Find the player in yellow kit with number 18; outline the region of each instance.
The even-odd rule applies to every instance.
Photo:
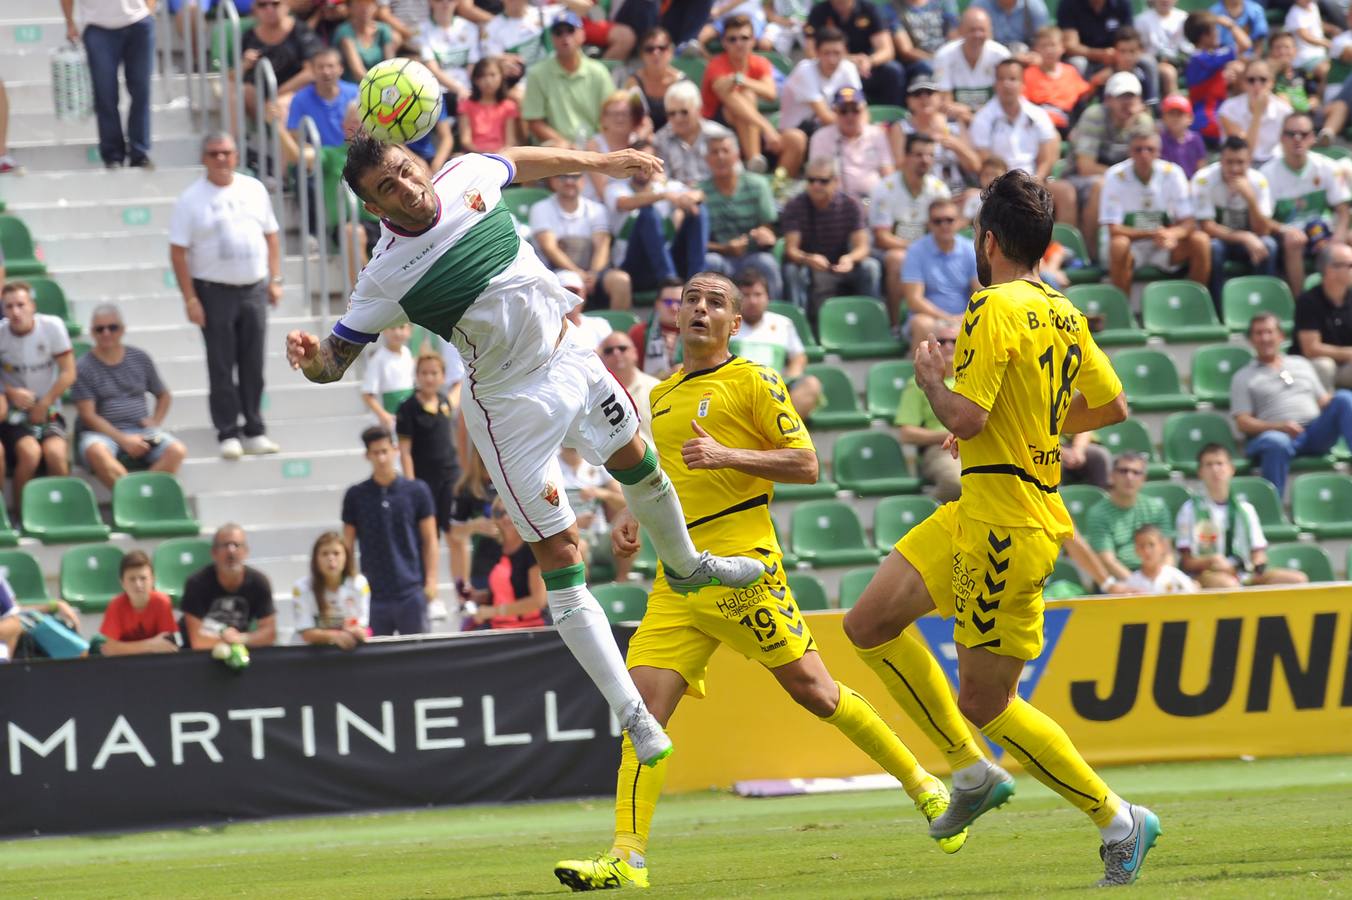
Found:
[[[955,773],[949,810],[930,824],[933,838],[957,832],[1014,794],[1010,775],[981,757],[962,716],[1017,759],[1024,770],[1089,815],[1102,834],[1105,875],[1099,886],[1131,884],[1161,829],[1153,812],[1120,799],[1083,759],[1060,726],[1017,695],[1023,665],[1040,654],[1043,640],[1043,585],[1074,526],[1060,496],[1060,438],[1122,421],[1128,412],[1120,381],[1090,334],[1084,317],[1067,299],[1040,281],[1037,268],[1050,240],[1054,219],[1050,195],[1036,180],[1018,169],[996,179],[983,193],[975,230],[978,277],[984,287],[969,301],[955,351],[953,388],[944,385],[945,361],[933,338],[920,344],[915,355],[916,380],[961,450],[961,494],[903,537],[844,620],[846,634],[909,716],[942,749]],[[957,704],[936,661],[907,626],[935,609],[953,620],[960,684]]]
[[[726,276],[701,272],[685,285],[677,320],[685,366],[651,391],[655,445],[685,511],[691,538],[715,553],[733,550],[762,561],[768,574],[745,589],[705,588],[685,597],[672,590],[659,570],[643,620],[629,644],[626,664],[649,710],[665,725],[683,696],[704,697],[707,662],[721,643],[762,664],[796,702],[839,731],[899,781],[918,809],[932,822],[948,808],[944,783],[925,770],[865,698],[833,679],[818,654],[813,636],[787,585],[769,507],[774,482],[814,483],[819,464],[810,436],[792,405],[782,378],[772,369],[730,354],[729,341],[740,325],[740,292]],[[641,768],[626,737],[617,784],[615,835],[611,849],[595,857],[558,862],[554,872],[561,882],[577,891],[648,886],[646,847],[652,817],[669,761],[664,759],[650,769]],[[631,517],[623,516],[613,525],[612,542],[618,556],[632,555],[638,548],[638,529]],[[967,838],[964,828],[936,840],[945,852],[955,853]]]

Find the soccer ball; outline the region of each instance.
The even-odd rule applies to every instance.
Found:
[[[418,140],[430,131],[440,117],[442,87],[430,70],[416,60],[396,58],[383,61],[370,68],[360,83],[358,97],[362,128],[380,141],[395,143],[408,143]]]

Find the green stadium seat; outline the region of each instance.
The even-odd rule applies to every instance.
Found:
[[[702,85],[703,74],[708,64],[707,60],[701,57],[689,57],[677,54],[671,61],[671,65],[681,72],[697,86]]]
[[[1083,235],[1075,226],[1064,223],[1054,224],[1052,239],[1065,247],[1069,256],[1084,264],[1078,267],[1064,269],[1072,285],[1099,283],[1107,275],[1102,268],[1093,264]]]
[[[1170,472],[1169,466],[1159,459],[1145,425],[1138,419],[1128,418],[1122,422],[1098,429],[1096,435],[1098,442],[1114,455],[1130,450],[1141,452],[1147,456],[1147,478],[1152,479],[1167,478]]]
[[[1107,497],[1107,492],[1095,485],[1083,484],[1062,484],[1059,489],[1062,500],[1071,516],[1077,530],[1084,534],[1087,514],[1098,502]]]
[[[821,307],[818,318],[821,345],[828,352],[833,352],[845,359],[901,356],[905,351],[905,344],[892,336],[886,310],[882,302],[871,297],[841,296],[828,299]]]
[[[774,490],[774,501],[795,501],[834,498],[840,489],[836,482],[821,477],[820,467],[818,481],[812,484],[786,484],[776,483]]]
[[[587,311],[587,315],[605,319],[615,331],[627,332],[641,321],[639,317],[630,310],[622,310],[600,309]]]
[[[1086,587],[1078,570],[1070,560],[1063,558],[1058,558],[1054,564],[1053,571],[1048,577],[1044,590],[1044,599],[1064,599],[1089,595],[1095,592]]]
[[[551,192],[545,188],[526,186],[514,186],[503,189],[502,194],[502,199],[518,222],[524,225],[528,224],[530,207],[535,203],[551,196]]]
[[[1196,398],[1183,390],[1178,373],[1171,358],[1165,353],[1150,348],[1119,351],[1113,358],[1113,366],[1122,382],[1132,410],[1148,412],[1160,411],[1191,410],[1196,408]]]
[[[887,431],[868,429],[839,435],[833,451],[833,475],[841,488],[863,496],[883,496],[920,491],[922,481],[919,477],[912,476],[900,444],[892,434]]]
[[[810,363],[820,362],[825,357],[825,351],[820,345],[803,310],[794,304],[784,301],[771,301],[767,309],[785,316],[791,320],[804,346],[805,352]]]
[[[1297,540],[1300,529],[1287,518],[1273,484],[1260,476],[1237,476],[1231,481],[1231,492],[1234,497],[1248,502],[1253,506],[1262,526],[1265,538],[1270,542]]]
[[[1292,480],[1291,495],[1292,518],[1296,526],[1315,535],[1319,539],[1352,537],[1352,477],[1339,473],[1318,473],[1302,475]]]
[[[1330,582],[1335,580],[1332,563],[1326,551],[1319,544],[1303,542],[1284,542],[1271,544],[1267,547],[1268,565],[1277,568],[1295,569],[1304,572],[1311,582]]]
[[[810,573],[798,572],[792,572],[785,574],[790,592],[800,611],[815,611],[826,610],[830,608],[829,599],[824,586],[818,578]]]
[[[891,124],[908,118],[908,113],[903,107],[885,104],[878,104],[869,106],[869,121],[874,124],[883,125]]]
[[[881,554],[888,554],[897,542],[914,527],[922,522],[938,509],[939,503],[932,498],[924,495],[903,495],[883,498],[874,510],[873,527],[874,545]]]
[[[1234,374],[1254,358],[1254,353],[1248,346],[1226,343],[1198,348],[1193,354],[1191,364],[1191,382],[1193,391],[1198,400],[1209,402],[1220,408],[1229,408],[1229,390]]]
[[[877,564],[878,553],[867,544],[862,524],[852,507],[837,500],[821,500],[802,503],[793,512],[791,531],[791,546],[795,556],[815,567],[830,566]]]
[[[1326,147],[1315,146],[1312,151],[1334,160],[1340,160],[1352,157],[1352,152],[1344,147],[1336,145],[1331,145]],[[1329,81],[1328,84],[1340,84],[1347,76],[1337,82]]]
[[[853,384],[848,375],[841,369],[830,364],[820,363],[807,366],[805,372],[818,378],[822,386],[821,402],[809,418],[809,427],[816,428],[842,429],[849,428],[867,428],[871,417],[860,406]]]
[[[24,533],[45,543],[62,543],[107,540],[112,530],[101,521],[93,492],[87,483],[77,477],[45,477],[31,480],[25,486],[21,498],[22,524]]]
[[[0,501],[0,547],[14,547],[18,545],[19,541],[19,532],[13,527],[7,510],[4,503]]]
[[[45,602],[50,599],[45,580],[38,561],[26,551],[16,549],[0,551],[0,576],[6,580],[14,594],[16,600],[21,604],[37,604]]]
[[[874,364],[868,371],[866,387],[866,405],[869,415],[877,420],[892,424],[898,409],[901,393],[914,376],[914,363],[909,360],[892,360]]]
[[[112,493],[112,506],[114,526],[117,530],[127,532],[138,538],[184,536],[194,536],[200,533],[200,524],[191,516],[182,487],[174,476],[166,472],[145,471],[129,473],[115,482]]]
[[[641,620],[646,610],[648,595],[644,588],[637,585],[614,583],[591,585],[590,590],[604,610],[609,621],[613,623]]]
[[[1190,477],[1197,474],[1197,454],[1206,444],[1217,443],[1226,447],[1235,463],[1236,471],[1247,471],[1250,467],[1250,461],[1240,454],[1228,419],[1220,413],[1210,412],[1173,413],[1164,421],[1162,442],[1165,460],[1172,469]]]
[[[1142,320],[1144,328],[1149,334],[1162,337],[1166,342],[1195,342],[1224,341],[1229,331],[1217,319],[1213,302],[1206,287],[1190,280],[1170,279],[1147,284],[1142,295]]]
[[[83,612],[102,612],[112,598],[123,592],[118,571],[124,552],[116,545],[103,543],[82,545],[70,548],[62,554],[60,565],[60,592],[63,599]]]
[[[1139,327],[1131,310],[1129,298],[1112,284],[1085,284],[1072,285],[1066,292],[1066,296],[1076,308],[1088,316],[1093,315],[1103,316],[1104,328],[1093,335],[1096,342],[1103,347],[1118,346],[1137,346],[1146,344],[1149,335]]]
[[[786,571],[792,571],[798,567],[798,559],[792,552],[787,538],[788,532],[781,521],[777,520],[772,513],[771,519],[775,532],[776,538],[782,552],[783,565]]]
[[[64,322],[69,335],[73,337],[82,333],[82,326],[73,318],[66,295],[60,285],[55,281],[46,277],[33,277],[27,279],[32,288],[36,308],[39,313],[55,316]]]
[[[839,590],[839,607],[843,610],[847,610],[853,607],[857,602],[877,571],[875,567],[862,567],[849,570],[842,575]]]
[[[153,560],[156,588],[167,595],[177,604],[184,583],[188,577],[211,563],[211,541],[199,538],[176,538],[162,542],[155,550]]]
[[[3,250],[5,273],[6,278],[10,279],[46,275],[46,267],[37,257],[31,234],[23,221],[13,215],[0,215],[0,250]]]
[[[400,405],[414,393],[414,388],[389,391],[381,393],[381,406],[388,413],[393,414],[397,412]]]
[[[767,51],[757,51],[763,56],[770,61],[777,71],[784,75],[788,75],[792,70],[794,66],[794,61],[775,50],[769,50]]]
[[[1141,487],[1141,495],[1157,497],[1164,500],[1169,510],[1170,524],[1168,531],[1172,537],[1174,529],[1173,523],[1177,520],[1178,511],[1187,500],[1191,499],[1192,495],[1188,488],[1182,483],[1174,481],[1157,481],[1147,483]]]
[[[1222,308],[1226,327],[1233,333],[1246,332],[1251,318],[1259,312],[1269,312],[1275,314],[1280,320],[1284,333],[1292,334],[1294,315],[1294,300],[1287,284],[1284,280],[1271,276],[1253,275],[1226,280],[1222,290]]]

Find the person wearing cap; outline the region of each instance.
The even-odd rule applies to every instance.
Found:
[[[816,34],[830,25],[844,34],[849,58],[855,64],[863,83],[863,89],[871,103],[901,106],[904,102],[907,79],[906,70],[896,58],[895,43],[881,12],[874,3],[863,0],[821,0],[810,9],[804,29],[804,34],[808,57],[816,54]]]
[[[1159,159],[1160,136],[1152,125],[1131,132],[1129,140],[1129,159],[1110,167],[1105,176],[1101,194],[1100,220],[1106,227],[1106,245],[1099,258],[1108,258],[1110,281],[1129,296],[1134,268],[1150,266],[1175,274],[1185,267],[1189,279],[1208,287],[1211,270],[1210,245],[1206,232],[1197,228],[1193,202],[1186,177],[1177,165]]]
[[[1266,176],[1250,166],[1251,159],[1248,145],[1243,137],[1229,137],[1222,144],[1219,161],[1202,168],[1193,178],[1191,184],[1195,214],[1201,229],[1211,240],[1212,299],[1219,305],[1224,278],[1223,263],[1232,260],[1248,263],[1255,274],[1276,275],[1277,241],[1268,231],[1273,209],[1270,186]]]
[[[789,299],[805,311],[811,320],[815,320],[818,308],[827,298],[841,294],[879,296],[881,266],[870,254],[869,230],[865,211],[861,203],[840,190],[839,164],[834,158],[813,158],[806,167],[807,189],[787,202],[780,216],[785,238],[784,275]]]
[[[1085,109],[1070,136],[1075,160],[1075,174],[1069,179],[1077,191],[1077,201],[1081,211],[1079,221],[1090,227],[1099,221],[1099,196],[1104,175],[1110,167],[1127,160],[1129,136],[1135,130],[1154,128],[1153,118],[1141,103],[1141,83],[1132,73],[1118,72],[1109,78],[1104,90],[1104,100]]]
[[[809,157],[835,157],[840,163],[842,175],[842,191],[862,201],[867,199],[876,185],[893,171],[893,155],[886,129],[871,122],[868,104],[862,90],[846,86],[835,93],[832,104],[834,122],[815,130],[809,143]]]
[[[1160,114],[1163,125],[1161,130],[1162,144],[1161,158],[1179,165],[1188,177],[1192,178],[1207,159],[1208,154],[1203,137],[1192,128],[1194,117],[1192,105],[1188,98],[1179,94],[1170,94],[1161,101]]]
[[[909,115],[888,128],[888,137],[892,147],[893,158],[899,162],[905,157],[905,142],[912,133],[923,132],[935,140],[935,154],[933,172],[947,185],[954,196],[962,195],[978,179],[981,162],[980,155],[967,139],[965,126],[945,112],[937,83],[926,76],[911,81],[907,88],[907,108]]]
[[[835,123],[837,119],[833,101],[843,89],[850,88],[862,93],[862,86],[857,67],[846,57],[845,36],[836,29],[827,27],[818,32],[816,40],[816,58],[804,58],[797,63],[784,82],[780,99],[780,128],[796,129],[809,136],[821,127]]]
[[[869,224],[873,232],[875,257],[881,258],[884,275],[884,294],[892,326],[899,327],[903,291],[901,276],[908,248],[927,233],[931,203],[952,197],[949,187],[931,171],[934,164],[936,141],[925,132],[916,132],[907,137],[900,169],[879,181],[871,194],[868,209]]]
[[[549,28],[554,47],[553,55],[529,67],[525,97],[521,114],[536,142],[546,146],[582,148],[587,138],[599,131],[599,115],[605,100],[615,88],[606,66],[581,54],[583,35],[580,18],[569,11],[558,17]]]
[[[946,109],[950,114],[964,122],[970,122],[974,111],[982,106],[993,96],[997,65],[1011,55],[1009,49],[991,39],[991,23],[989,15],[982,9],[971,7],[964,12],[959,25],[961,39],[947,44],[936,53],[933,64],[935,80],[945,96]]]
[[[768,59],[752,52],[754,29],[751,21],[746,15],[734,14],[724,20],[722,39],[724,51],[710,61],[704,72],[702,85],[703,117],[728,125],[737,134],[747,166],[753,172],[766,172],[767,163],[762,150],[778,157],[780,165],[795,176],[801,166],[806,147],[806,135],[794,128],[782,134],[758,109],[758,102],[778,100],[778,88],[774,79],[774,68]]]
[[[627,310],[632,304],[631,278],[627,273],[612,266],[612,237],[606,207],[598,202],[581,196],[581,174],[565,174],[552,177],[547,181],[553,194],[531,205],[528,218],[531,237],[550,268],[575,273],[584,283],[585,295],[592,298],[597,306]]]
[[[709,139],[707,158],[712,177],[700,184],[708,214],[708,250],[703,268],[735,279],[748,270],[760,272],[773,297],[783,297],[781,273],[772,251],[777,239],[774,227],[778,214],[770,182],[766,176],[743,170],[738,165],[736,140],[730,135]]]

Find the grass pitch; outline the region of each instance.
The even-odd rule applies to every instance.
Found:
[[[267,822],[108,836],[21,841],[0,845],[0,891],[6,898],[111,897],[462,898],[569,896],[551,873],[556,859],[586,855],[607,848],[613,814],[607,799],[576,802],[464,808]],[[982,818],[963,851],[948,858],[925,836],[922,820],[899,792],[750,800],[712,793],[668,798],[659,806],[650,856],[653,898],[725,898],[1042,897],[1083,890],[1101,876],[1097,834],[1086,818],[1029,778],[1021,777],[1013,803]],[[1352,897],[1352,756],[1246,762],[1236,761],[1127,767],[1104,771],[1113,788],[1159,813],[1165,831],[1131,897]]]

